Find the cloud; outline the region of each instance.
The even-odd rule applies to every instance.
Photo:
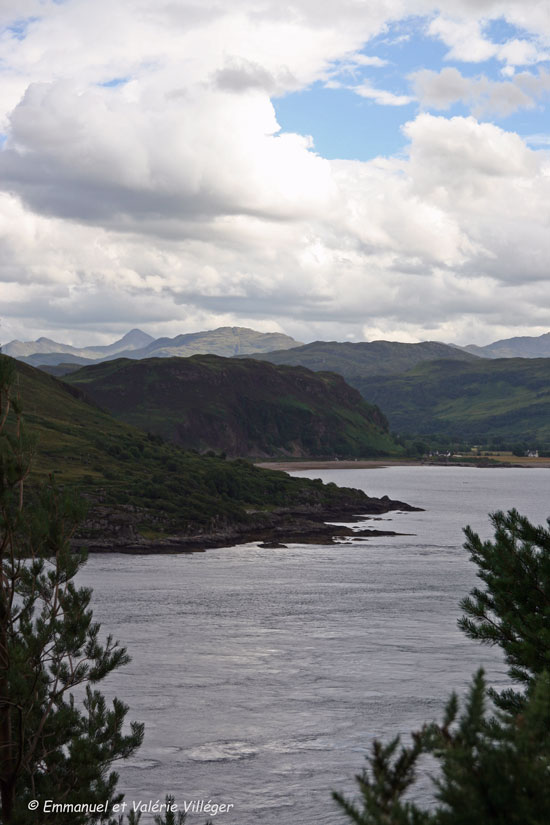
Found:
[[[468,62],[480,62],[488,60],[497,54],[497,46],[484,37],[482,30],[482,21],[474,19],[455,20],[442,16],[438,16],[428,25],[428,34],[441,40],[450,48],[446,58]]]
[[[12,273],[31,270],[45,285],[7,308],[21,319],[45,310],[54,326],[66,321],[113,326],[118,315],[123,325],[130,316],[164,331],[176,329],[176,319],[216,319],[215,324],[246,318],[254,326],[268,319],[299,337],[353,334],[361,338],[366,318],[377,318],[374,327],[415,335],[460,340],[466,329],[470,338],[473,322],[493,324],[504,317],[511,300],[518,319],[537,319],[550,294],[546,265],[550,248],[545,217],[550,203],[550,178],[544,156],[529,149],[519,137],[471,118],[446,118],[422,115],[406,125],[410,146],[408,158],[367,162],[335,161],[329,164],[332,188],[323,210],[312,209],[293,220],[274,220],[246,215],[208,217],[184,238],[126,234],[92,225],[75,227],[72,237],[61,218],[34,218],[39,225],[26,229],[36,238],[30,247],[24,232],[14,253]],[[12,209],[13,201],[6,201],[5,215]]]
[[[542,69],[536,74],[525,72],[515,75],[512,81],[492,81],[484,75],[476,77],[466,77],[453,67],[445,67],[440,72],[424,69],[413,73],[410,77],[415,94],[423,107],[444,110],[448,109],[454,104],[460,102],[470,107],[477,117],[495,115],[501,117],[507,116],[522,108],[533,108],[538,100],[550,92],[550,73]]]
[[[431,184],[434,179],[439,183],[443,181],[456,192],[457,185],[469,192],[477,182],[489,186],[492,181],[528,179],[539,177],[544,184],[546,173],[546,158],[530,150],[519,136],[488,123],[480,123],[473,117],[454,117],[449,119],[423,113],[403,128],[411,143],[409,154],[411,166],[422,171],[422,180]],[[500,202],[495,202],[493,209],[498,209]],[[488,189],[485,194],[492,194]]]
[[[431,107],[441,110],[447,109],[456,102],[470,99],[472,81],[461,74],[455,67],[443,69],[439,72],[428,69],[421,69],[411,74],[410,79],[413,85],[414,91],[423,107]]]
[[[414,101],[413,97],[406,95],[401,95],[373,86],[370,81],[365,80],[361,83],[351,84],[334,79],[330,79],[324,84],[325,88],[338,90],[339,89],[345,89],[352,92],[362,98],[370,100],[379,105],[386,106],[402,106],[407,105]]]
[[[361,161],[329,161],[318,154],[311,137],[281,131],[270,97],[315,84],[341,82],[346,69],[379,71],[381,58],[360,56],[365,44],[411,13],[438,20],[434,2],[319,3],[297,0],[288,6],[266,0],[165,4],[133,0],[117,2],[75,0],[62,4],[28,2],[21,13],[40,16],[21,41],[5,31],[0,42],[5,68],[0,96],[0,120],[8,138],[0,152],[0,243],[3,337],[33,337],[62,330],[82,344],[82,330],[123,332],[127,326],[143,325],[154,334],[168,334],[227,323],[286,330],[300,339],[362,337],[365,331],[468,342],[492,329],[503,338],[506,324],[543,331],[550,294],[547,266],[549,255],[550,174],[547,150],[533,150],[518,136],[476,119],[421,113],[404,127],[409,147],[400,156]],[[424,104],[442,111],[459,99],[483,112],[507,111],[539,101],[548,84],[545,72],[524,71],[502,82],[468,78],[449,66],[439,72],[417,71],[414,88]],[[478,58],[487,47],[483,19],[505,13],[510,21],[547,38],[550,30],[539,4],[531,10],[518,3],[477,3],[449,0],[445,12],[464,23],[461,29],[435,26],[433,36],[446,37],[463,57]],[[404,107],[412,97],[377,87],[368,74],[352,87],[358,94],[383,106]],[[530,60],[534,53],[511,41],[499,60]],[[0,10],[8,21],[21,14],[13,3],[11,17],[3,3]],[[128,79],[124,84],[104,86],[115,78]]]
[[[481,8],[477,9],[479,15],[464,14],[454,17],[439,13],[428,25],[427,32],[430,36],[439,39],[449,47],[446,60],[478,63],[494,59],[505,63],[504,74],[513,74],[517,66],[530,66],[550,59],[548,28],[550,21],[550,13],[543,15],[522,11],[520,6],[512,1],[499,6],[491,3],[486,4],[490,13],[496,5],[495,13],[483,17]],[[512,37],[504,42],[494,42],[486,32],[487,25],[491,20],[498,20],[502,15],[510,24],[525,30],[525,37]],[[537,28],[537,22],[543,22],[542,28]]]
[[[271,219],[288,219],[323,207],[331,184],[327,162],[308,151],[311,141],[299,135],[281,134],[268,96],[254,93],[228,96],[206,88],[191,90],[182,98],[177,97],[145,110],[142,96],[133,101],[125,99],[124,90],[94,89],[83,91],[69,81],[46,84],[32,84],[12,114],[10,136],[0,156],[0,176],[36,212],[118,228],[127,231],[140,226],[145,232],[163,231],[162,220],[191,222],[218,215],[242,214],[259,215]]]
[[[380,105],[389,106],[400,106],[407,105],[415,99],[407,95],[398,95],[389,91],[376,88],[367,81],[359,85],[348,87],[356,94],[361,97],[371,100]]]
[[[388,61],[381,58],[377,56],[371,56],[360,53],[356,53],[349,62],[357,66],[363,67],[367,66],[380,68],[388,65]]]
[[[224,67],[216,71],[213,76],[214,85],[219,89],[237,93],[257,89],[273,94],[283,90],[287,91],[294,85],[297,89],[299,85],[288,69],[284,69],[276,76],[264,68],[260,64],[237,58],[227,58]]]

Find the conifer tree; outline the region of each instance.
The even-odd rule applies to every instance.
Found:
[[[47,820],[52,825],[79,825],[92,822],[112,822],[111,805],[122,798],[116,791],[118,775],[111,769],[114,761],[130,756],[141,744],[144,726],[133,722],[128,733],[123,731],[127,708],[118,698],[109,706],[95,685],[129,660],[126,650],[111,637],[101,642],[99,624],[95,622],[90,608],[91,590],[77,587],[74,580],[86,557],[71,553],[70,541],[83,514],[81,503],[56,488],[53,482],[38,490],[24,490],[34,447],[24,433],[20,405],[14,387],[13,360],[0,355],[0,819],[3,825],[25,825],[46,820],[40,814],[47,799],[60,803],[98,805],[108,800],[108,812],[91,815],[84,813],[49,813]],[[38,801],[37,813],[31,813],[27,805],[33,800]]]
[[[335,792],[332,796],[356,825],[546,825],[550,820],[550,531],[533,525],[514,509],[505,514],[499,511],[491,516],[495,532],[493,541],[483,541],[468,527],[465,531],[467,548],[485,587],[476,587],[461,604],[465,613],[458,625],[473,639],[503,648],[513,686],[500,693],[487,687],[482,670],[474,678],[462,711],[456,694],[451,695],[442,723],[426,725],[413,736],[413,746],[400,746],[398,737],[387,746],[375,741],[364,772],[357,777],[360,793],[359,802],[351,802]],[[439,761],[440,770],[435,779],[435,798],[433,806],[424,809],[405,798],[414,784],[421,755],[430,754]]]
[[[478,569],[478,577],[486,584],[484,588],[477,587],[460,603],[465,614],[459,621],[459,627],[471,638],[486,644],[497,645],[503,650],[509,669],[510,679],[524,689],[530,686],[539,674],[550,670],[550,531],[540,526],[534,526],[514,509],[505,514],[500,511],[490,516],[495,532],[494,541],[483,541],[468,527],[464,530],[467,538],[465,546]],[[497,705],[519,712],[525,699],[524,691],[511,688],[499,695],[490,692]]]

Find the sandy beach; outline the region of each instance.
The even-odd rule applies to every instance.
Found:
[[[457,462],[451,463],[396,459],[364,460],[326,460],[322,461],[308,460],[286,460],[266,462],[255,462],[256,466],[266,469],[279,470],[287,472],[299,470],[354,469],[377,469],[395,466],[418,466],[422,465],[431,466],[479,466],[499,468],[497,463],[491,465],[483,464],[483,457],[479,457],[480,465],[468,462],[462,465]],[[545,468],[550,469],[550,460],[546,458],[523,458],[506,456],[505,460],[501,457],[502,469],[507,467],[524,468]],[[493,457],[495,461],[499,461],[498,457]]]
[[[261,468],[287,471],[298,470],[350,469],[377,469],[392,466],[418,466],[423,462],[417,461],[410,461],[386,459],[382,460],[344,460],[340,461],[334,460],[326,460],[322,461],[308,460],[260,462],[255,462],[256,466]]]

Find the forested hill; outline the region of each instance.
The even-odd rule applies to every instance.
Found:
[[[69,383],[84,390],[92,399],[119,419],[175,442],[189,449],[222,451],[232,456],[360,457],[399,454],[400,449],[389,434],[386,420],[376,407],[368,403],[337,374],[315,373],[303,368],[278,366],[254,360],[229,359],[211,355],[202,355],[189,358],[148,359],[137,361],[123,359],[86,367],[66,377]]]
[[[254,353],[251,357],[281,365],[303,366],[315,371],[325,370],[335,372],[341,375],[353,386],[358,386],[358,380],[366,376],[384,374],[405,372],[421,362],[439,359],[447,359],[452,361],[471,362],[478,361],[477,357],[461,349],[436,342],[423,342],[414,344],[386,341],[360,342],[331,342],[318,341],[287,350],[282,350],[265,353]]]
[[[528,441],[532,445],[550,445],[550,359],[517,359],[477,359],[473,362],[441,361],[422,363],[404,374],[366,377],[360,381],[360,391],[384,409],[393,431],[402,434],[442,434],[479,442],[499,437],[508,441]]]
[[[89,534],[91,543],[99,541],[107,548],[155,540],[174,532],[193,536],[198,530],[205,545],[234,543],[236,533],[219,537],[215,531],[259,529],[260,515],[275,510],[313,512],[319,517],[354,512],[382,512],[402,504],[369,498],[360,490],[349,490],[307,479],[292,478],[285,473],[262,470],[245,461],[227,461],[215,456],[205,457],[184,450],[121,422],[86,401],[81,392],[30,366],[14,361],[16,369],[16,389],[22,405],[26,430],[37,441],[31,483],[52,475],[63,488],[74,486],[91,499],[93,519]],[[285,524],[285,515],[277,517],[277,523]],[[1,355],[0,360],[13,361]]]

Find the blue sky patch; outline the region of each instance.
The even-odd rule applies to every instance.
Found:
[[[115,88],[124,85],[129,82],[130,78],[128,77],[115,77],[107,81],[101,82],[97,85],[107,88]]]
[[[473,115],[481,120],[488,120],[525,137],[539,134],[541,116],[550,94],[542,90],[533,96],[532,105],[509,111],[489,104],[490,91],[482,91],[489,84],[515,83],[513,74],[503,75],[504,62],[496,56],[481,62],[470,62],[446,59],[450,48],[438,38],[428,34],[429,18],[414,17],[387,27],[385,31],[365,44],[359,56],[380,61],[380,65],[363,65],[347,61],[334,65],[328,82],[319,81],[306,89],[273,99],[278,121],[283,131],[312,135],[316,152],[325,157],[365,160],[381,155],[391,155],[404,149],[407,143],[400,128],[423,110],[447,117]],[[424,69],[438,74],[451,68],[468,80],[481,79],[482,88],[471,83],[475,93],[450,103],[448,107],[415,99],[412,75]],[[496,45],[516,40],[534,41],[520,29],[500,19],[487,23],[482,34]],[[518,66],[515,71],[538,75],[537,68]],[[367,87],[366,97],[359,96],[362,85]]]
[[[35,22],[41,19],[35,16],[30,16],[32,17],[18,19],[3,29],[10,33],[12,37],[20,41],[24,40],[27,36],[28,28]]]
[[[495,43],[502,44],[514,39],[531,39],[524,30],[507,22],[504,18],[488,21],[484,28],[484,32],[487,38]]]
[[[324,83],[316,83],[310,89],[273,100],[278,121],[283,131],[312,135],[314,143],[315,152],[328,159],[364,159],[382,155],[390,155],[400,151],[406,142],[400,131],[401,124],[414,117],[415,104],[402,107],[380,106],[346,89],[325,88]]]
[[[411,72],[423,68],[440,68],[447,49],[440,42],[426,36],[424,23],[418,28],[419,18],[389,27],[385,33],[369,41],[360,54],[368,58],[378,58],[386,63],[381,66],[354,66],[352,70],[345,68],[349,63],[334,66],[334,80],[341,88],[326,88],[322,81],[308,88],[273,100],[278,121],[283,131],[312,135],[317,152],[324,157],[331,158],[366,160],[381,155],[390,155],[402,150],[407,143],[399,127],[416,116],[418,105],[415,101],[401,105],[382,105],[373,98],[362,97],[352,90],[366,84],[371,88],[400,98],[412,96],[411,85],[407,77]]]

